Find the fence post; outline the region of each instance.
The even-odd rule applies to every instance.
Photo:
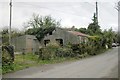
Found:
[[[23,58],[23,62],[24,62],[25,50],[23,47],[22,52]]]

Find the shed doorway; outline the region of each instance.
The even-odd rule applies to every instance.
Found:
[[[60,46],[63,46],[63,39],[56,39],[56,40]]]
[[[44,40],[44,45],[46,46],[50,41],[51,40]]]

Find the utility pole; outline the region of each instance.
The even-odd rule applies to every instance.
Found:
[[[10,0],[10,5],[9,3],[10,7],[10,16],[9,29],[9,45],[11,45],[11,27],[12,15],[12,0]]]
[[[98,3],[96,1],[96,13],[97,25],[98,23]]]
[[[10,8],[10,16],[9,29],[9,46],[7,46],[9,50],[9,52],[11,55],[10,54],[11,58],[13,64],[14,62],[14,48],[11,44],[11,31],[12,19],[12,0],[10,0],[10,4],[9,2]]]

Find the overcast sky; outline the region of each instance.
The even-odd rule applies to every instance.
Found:
[[[83,27],[87,28],[90,22],[91,24],[92,20],[93,14],[95,11],[95,0],[85,0],[84,2],[81,0],[65,0],[67,1],[61,0],[56,1],[54,0],[45,0],[47,1],[39,0],[29,0],[29,3],[28,0],[13,0],[12,15],[12,28],[20,29],[20,30],[24,28],[23,25],[25,22],[29,21],[33,14],[34,13],[38,14],[42,16],[50,15],[57,20],[61,20],[62,27],[72,27],[73,25],[77,28],[79,28]],[[118,29],[118,13],[116,9],[115,8],[117,1],[118,0],[112,0],[100,1],[98,0],[99,18],[99,25],[100,25],[102,30],[111,28],[112,27],[116,32]],[[4,27],[9,26],[9,0],[2,0],[4,1],[0,1],[0,28],[2,29]]]

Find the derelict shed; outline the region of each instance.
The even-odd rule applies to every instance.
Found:
[[[31,35],[22,35],[24,36],[17,37],[12,39],[12,44],[15,48],[15,52],[27,52],[25,53],[34,52],[32,53],[37,52],[39,51],[39,44],[40,46],[39,42],[35,36]]]
[[[75,31],[67,31],[68,30],[62,29],[62,28],[55,28],[55,30],[51,34],[48,34],[44,37],[43,41],[41,43],[44,43],[45,46],[46,46],[46,44],[47,44],[51,42],[51,43],[55,43],[56,42],[59,43],[60,45],[67,45],[68,43],[71,43],[71,44],[79,44],[81,42],[85,41],[87,39],[87,36],[85,36],[86,35]],[[78,33],[76,34],[76,33]],[[74,33],[75,33],[75,34]],[[85,37],[85,38],[84,38]],[[84,39],[83,38],[84,38]]]

